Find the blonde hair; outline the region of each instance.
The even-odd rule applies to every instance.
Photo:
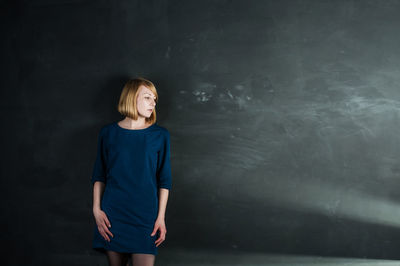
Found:
[[[139,87],[143,85],[153,92],[156,98],[155,101],[158,102],[158,95],[154,84],[150,81],[141,77],[137,77],[139,78],[130,79],[127,81],[122,90],[117,108],[119,113],[130,118],[134,120],[138,120],[137,103],[137,98]],[[155,107],[150,117],[145,119],[146,123],[154,124],[156,121],[156,110]]]

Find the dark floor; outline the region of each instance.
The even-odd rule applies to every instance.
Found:
[[[159,249],[159,253],[156,258],[156,266],[206,266],[210,265],[227,266],[258,266],[262,265],[279,266],[333,266],[339,265],[348,266],[400,266],[400,261],[388,260],[356,259],[358,258],[340,258],[312,256],[285,255],[281,254],[277,255],[273,254],[249,253],[241,253],[237,252],[237,254],[216,252],[207,250],[170,249],[169,249]],[[82,256],[72,255],[67,257],[66,254],[61,254],[59,259],[57,255],[54,255],[49,263],[58,266],[67,265],[71,266],[76,265],[82,265],[89,266],[93,265],[104,266],[108,266],[106,257],[97,253],[93,253]]]

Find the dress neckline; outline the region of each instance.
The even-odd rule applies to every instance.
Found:
[[[154,123],[151,125],[145,128],[141,129],[129,129],[121,127],[118,123],[118,121],[114,123],[116,126],[118,128],[125,131],[136,132],[146,131],[147,130],[155,126],[155,123]]]

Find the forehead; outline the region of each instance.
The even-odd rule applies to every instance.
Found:
[[[148,88],[146,86],[142,85],[140,86],[139,87],[139,94],[142,95],[146,94],[150,94],[150,95],[155,97],[154,93]]]

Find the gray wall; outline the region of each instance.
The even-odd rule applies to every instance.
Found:
[[[122,119],[115,109],[123,84],[128,77],[143,76],[155,82],[159,94],[158,123],[171,131],[173,184],[167,208],[167,238],[159,250],[165,254],[172,248],[232,252],[250,252],[323,256],[397,259],[400,245],[399,163],[400,103],[400,36],[400,1],[71,1],[1,1],[2,56],[1,105],[3,155],[1,168],[2,242],[10,266],[16,255],[20,263],[48,263],[67,258],[79,265],[87,265],[96,258],[100,266],[106,260],[90,248],[94,222],[91,211],[92,197],[90,177],[95,157],[97,132],[103,124]]]

